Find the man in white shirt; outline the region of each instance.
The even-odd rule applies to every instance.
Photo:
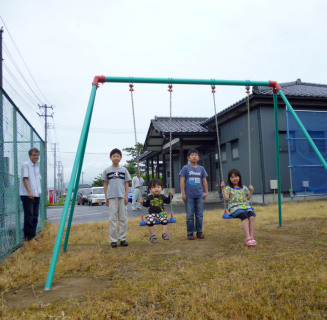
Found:
[[[24,213],[24,239],[28,241],[32,240],[36,235],[36,230],[38,221],[39,209],[40,198],[41,192],[41,177],[38,162],[40,153],[38,149],[33,148],[28,151],[30,160],[24,163],[21,168],[20,187],[20,197],[22,201],[23,205]]]
[[[137,172],[137,175],[133,177],[132,182],[133,193],[132,206],[132,210],[134,211],[137,209],[141,209],[141,205],[139,201],[142,191],[142,187],[144,183],[144,179],[141,176],[141,172]]]

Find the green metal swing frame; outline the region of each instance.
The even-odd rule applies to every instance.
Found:
[[[85,151],[93,110],[96,93],[99,83],[104,83],[108,82],[115,83],[131,83],[166,84],[171,85],[176,84],[199,85],[203,85],[240,86],[248,87],[253,86],[265,86],[273,88],[274,117],[275,123],[276,159],[277,167],[278,189],[278,198],[279,226],[282,226],[281,195],[280,163],[279,150],[278,106],[277,99],[277,93],[284,102],[311,146],[327,171],[327,164],[323,157],[294,111],[292,107],[276,81],[261,81],[239,80],[194,79],[153,78],[127,77],[117,77],[95,76],[92,85],[91,92],[85,117],[79,142],[70,180],[57,235],[54,247],[45,287],[45,292],[51,289],[52,284],[63,235],[68,212],[70,208],[69,218],[67,224],[65,239],[62,251],[66,252],[70,232],[76,199],[77,192],[83,163]],[[73,200],[70,207],[70,199]]]

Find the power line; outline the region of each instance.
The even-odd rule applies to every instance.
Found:
[[[129,134],[133,132],[134,132],[133,129],[119,129],[99,128],[93,128],[92,126],[92,133],[100,133],[107,132],[119,134]],[[59,124],[61,125],[57,125],[57,130],[64,131],[79,131],[79,133],[82,129],[82,127],[68,124]],[[147,132],[147,129],[140,129],[136,131],[138,132],[141,133]]]
[[[85,154],[89,154],[100,155],[105,155],[109,156],[109,152],[99,153],[101,152],[85,152]],[[76,152],[68,151],[61,151],[61,153],[72,154],[76,154]],[[130,154],[125,153],[121,153],[125,156],[127,156]]]
[[[6,78],[3,78],[6,82],[8,86],[12,89],[26,106],[33,111],[34,114],[38,114],[37,113],[30,105],[16,90],[10,83]]]
[[[7,27],[2,17],[0,15],[0,18],[2,21],[12,41],[18,53],[26,68],[28,72],[34,83],[45,100],[46,102],[50,104],[39,87],[36,82],[25,62],[22,56],[11,35],[8,28]],[[38,100],[40,101],[39,97]],[[34,94],[34,91],[33,92]]]
[[[31,102],[33,106],[41,103],[41,99],[33,89],[19,66],[16,62],[11,52],[10,51],[8,46],[4,44],[5,53],[15,70],[17,71],[16,74],[20,76],[26,86],[23,86],[12,71],[9,65],[5,64],[5,68],[10,77],[11,77],[16,85],[14,86],[20,89],[27,100]],[[15,42],[9,30],[2,17],[0,17],[11,40],[16,50],[28,73],[34,84],[38,90],[38,91],[43,97],[46,102],[50,104],[38,85],[35,80],[26,63]],[[10,83],[10,81],[6,79],[6,82],[21,100],[25,103],[27,107],[33,111],[33,115],[37,115],[37,112],[22,96]],[[53,124],[54,139],[59,147],[59,143],[55,128],[54,121]],[[29,94],[25,88],[28,88],[32,94]],[[52,140],[51,134],[49,134],[50,140]],[[60,150],[59,152],[59,158],[60,156]]]
[[[30,101],[31,102],[36,105],[37,105],[37,101],[36,103],[26,90],[19,82],[18,80],[14,75],[9,68],[6,63],[3,63],[3,65],[8,73],[14,81],[24,93],[26,96]]]
[[[9,58],[13,64],[15,68],[19,74],[22,78],[25,83],[29,88],[36,98],[38,102],[39,101],[40,101],[39,97],[36,94],[32,88],[29,84],[27,80],[20,69],[19,68],[17,64],[14,60],[12,56],[7,48],[4,43],[5,52],[7,53]]]

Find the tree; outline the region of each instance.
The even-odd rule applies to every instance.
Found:
[[[132,157],[132,159],[126,161],[127,164],[123,166],[126,167],[131,175],[136,174],[137,168],[137,157],[138,153],[140,155],[144,153],[144,145],[140,143],[139,143],[133,147],[125,148],[124,147],[123,151],[127,152],[128,156]],[[145,168],[145,166],[143,164],[139,163],[139,169],[143,171]]]
[[[92,187],[99,187],[103,186],[104,182],[104,180],[102,180],[102,175],[101,173],[95,178],[94,179],[92,185]]]

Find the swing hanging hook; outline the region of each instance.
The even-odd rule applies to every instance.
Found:
[[[246,93],[249,94],[250,94],[250,83],[249,85],[250,81],[248,80],[246,80],[247,83],[245,89],[246,87]]]
[[[130,92],[134,91],[133,78],[133,77],[128,78],[130,79],[130,82],[129,87],[130,87],[129,91],[132,91]]]
[[[171,92],[174,90],[171,88],[173,88],[172,84],[169,84],[168,87],[168,91]]]
[[[212,91],[212,93],[215,93],[216,92],[215,89],[216,88],[214,82],[215,84],[215,80],[213,79],[211,79],[212,83],[211,85]]]

